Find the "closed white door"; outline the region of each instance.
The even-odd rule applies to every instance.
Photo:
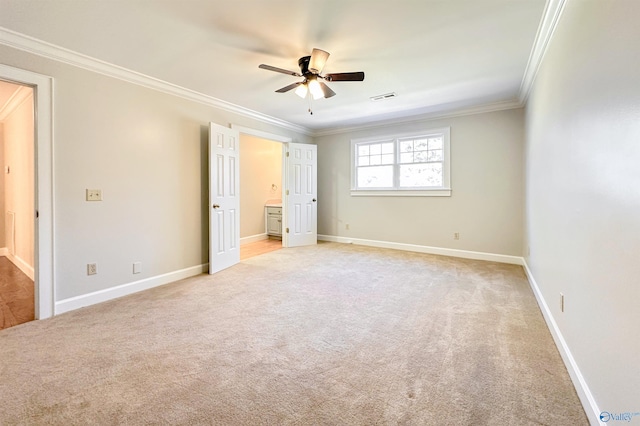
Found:
[[[209,273],[212,274],[240,262],[239,195],[239,131],[211,123],[210,124],[209,153],[209,224],[210,228],[209,251]]]
[[[286,223],[283,233],[286,233],[286,242],[287,247],[311,245],[317,244],[317,145],[288,143],[288,155],[286,159],[287,186],[285,194],[286,209],[285,213]]]

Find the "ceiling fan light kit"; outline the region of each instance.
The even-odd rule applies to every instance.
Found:
[[[314,48],[312,52],[311,56],[305,56],[299,59],[298,64],[300,68],[300,73],[295,72],[264,64],[259,65],[259,68],[294,76],[297,77],[304,77],[303,81],[294,83],[277,90],[276,93],[284,93],[294,89],[296,94],[302,98],[309,96],[310,100],[322,98],[329,98],[337,94],[323,82],[319,80],[332,81],[364,81],[364,72],[335,73],[323,75],[320,74],[329,57],[329,53],[323,50]],[[311,107],[308,111],[312,114]]]

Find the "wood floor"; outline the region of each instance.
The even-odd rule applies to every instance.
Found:
[[[277,250],[282,249],[282,240],[268,239],[266,240],[261,240],[256,242],[245,244],[240,247],[240,259],[243,260]]]
[[[5,257],[0,257],[0,329],[3,329],[34,320],[34,282]]]

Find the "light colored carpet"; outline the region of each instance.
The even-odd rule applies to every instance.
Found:
[[[71,425],[104,424],[213,424],[236,425],[283,424],[369,425],[376,424],[451,425],[517,425],[521,424],[580,425],[588,422],[520,266],[509,265],[323,242],[317,246],[282,250],[251,259],[213,276],[204,275],[55,317],[0,331],[0,424],[48,424]]]

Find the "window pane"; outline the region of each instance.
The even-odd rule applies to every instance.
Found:
[[[358,155],[360,156],[369,154],[369,145],[359,145],[358,148]]]
[[[436,163],[434,164],[416,164],[400,166],[400,186],[405,188],[418,187],[442,187],[442,164]]]
[[[380,155],[370,156],[370,165],[380,165],[381,163],[381,157]]]
[[[368,166],[369,164],[369,157],[367,156],[363,156],[365,157],[359,157],[358,160],[358,165],[361,166]]]
[[[402,153],[400,156],[400,163],[412,163],[413,161],[413,153]]]
[[[370,153],[372,155],[381,153],[381,144],[371,144],[373,145],[369,145]]]
[[[389,188],[393,187],[393,166],[379,166],[375,167],[358,168],[357,173],[357,184],[358,188]]]
[[[418,163],[419,162],[424,162],[428,161],[428,157],[427,155],[429,151],[418,151],[414,153],[414,162]]]
[[[431,150],[438,149],[442,149],[443,147],[443,141],[442,137],[437,137],[439,138],[430,138],[429,141],[429,149]]]
[[[428,140],[426,139],[420,139],[422,140],[418,140],[414,141],[414,150],[418,151],[419,150],[427,150],[428,144]]]
[[[432,151],[428,151],[428,161],[442,161],[443,159],[443,151],[441,150],[430,150]]]
[[[383,144],[382,145],[382,153],[385,154],[393,154],[394,152],[394,143],[385,143]]]
[[[393,164],[394,160],[394,155],[392,154],[383,154],[382,157],[382,164]]]
[[[401,141],[400,144],[400,151],[403,152],[412,152],[413,150],[413,141]]]

